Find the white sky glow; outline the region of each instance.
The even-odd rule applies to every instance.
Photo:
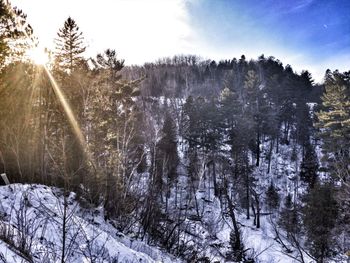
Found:
[[[84,35],[88,47],[87,52],[91,56],[108,48],[116,49],[120,57],[126,59],[127,64],[140,64],[149,61],[153,61],[157,58],[182,53],[188,53],[192,48],[190,38],[194,35],[189,25],[184,0],[102,0],[98,1],[86,0],[62,0],[58,1],[50,0],[11,0],[12,4],[23,10],[28,16],[28,20],[40,42],[40,46],[52,49],[54,45],[53,40],[56,36],[58,29],[62,27],[65,20],[70,16],[76,21]]]

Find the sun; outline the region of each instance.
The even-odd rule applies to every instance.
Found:
[[[49,63],[50,61],[49,55],[47,51],[44,49],[39,47],[35,47],[33,48],[28,50],[27,55],[30,60],[34,63],[38,65],[45,65]]]

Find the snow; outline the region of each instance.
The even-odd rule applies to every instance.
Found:
[[[56,188],[40,185],[30,185],[15,184],[0,187],[0,236],[4,233],[12,233],[12,238],[17,246],[23,239],[35,262],[60,262],[60,253],[62,249],[63,195],[62,191]],[[181,165],[177,168],[179,176],[176,185],[172,188],[167,212],[171,216],[180,215],[184,217],[180,239],[189,248],[197,251],[201,257],[206,257],[212,262],[224,262],[226,253],[230,249],[229,238],[232,227],[231,219],[226,214],[222,207],[222,202],[214,196],[214,190],[206,163],[205,154],[199,153],[201,161],[198,182],[195,193],[189,191],[189,180],[186,169],[186,141],[179,136],[178,151]],[[120,262],[184,262],[180,259],[172,256],[155,246],[147,245],[144,241],[131,238],[119,232],[111,223],[104,220],[104,212],[102,207],[86,209],[81,207],[77,201],[74,193],[70,193],[68,200],[68,213],[69,217],[67,235],[71,246],[68,262],[77,263],[100,262],[111,262],[112,258]],[[283,201],[288,194],[301,196],[306,191],[306,186],[298,180],[299,168],[302,157],[300,146],[292,142],[288,145],[280,144],[278,154],[274,146],[271,158],[271,169],[269,174],[267,157],[270,147],[270,142],[268,138],[261,145],[261,165],[253,171],[253,175],[257,180],[257,192],[261,194],[262,213],[269,212],[263,200],[267,188],[272,181],[280,196],[280,209],[283,205]],[[297,251],[287,254],[281,244],[276,241],[275,234],[272,222],[277,222],[276,213],[269,215],[261,215],[261,226],[258,230],[251,219],[247,220],[244,212],[237,208],[235,213],[242,232],[242,236],[247,256],[253,258],[260,263],[292,263],[297,262],[293,257],[297,256]],[[0,252],[5,258],[8,263],[26,262],[13,245],[0,240]],[[147,191],[149,176],[148,172],[139,175],[140,184],[136,191],[143,192]],[[160,125],[154,119],[155,134],[160,131]],[[317,145],[316,150],[318,157],[322,156],[321,147]],[[192,199],[186,197],[186,204],[181,201],[182,197],[193,195]],[[222,152],[230,150],[226,144],[221,147]],[[313,262],[311,258],[304,254],[305,262]],[[186,208],[186,215],[181,215],[182,208]],[[162,97],[161,104],[170,103]],[[340,259],[336,262],[347,262]],[[315,105],[310,105],[311,111]],[[155,142],[159,136],[154,136]],[[283,230],[281,234],[283,239]]]
[[[0,241],[0,253],[6,261],[6,263],[21,263],[23,262],[23,258],[17,254],[12,250],[11,250],[7,244],[2,241]]]
[[[199,204],[199,210],[203,212],[201,221],[194,221],[188,220],[192,226],[189,230],[190,234],[183,236],[183,240],[191,240],[197,249],[202,251],[202,256],[208,257],[211,262],[224,262],[224,256],[230,248],[229,243],[229,238],[232,227],[231,219],[223,213],[220,200],[214,196],[213,187],[210,187],[210,178],[204,174],[206,173],[205,169],[199,173],[200,178],[199,185],[196,194],[196,199],[201,201]],[[271,172],[267,173],[268,167],[267,156],[270,145],[270,141],[266,139],[261,146],[262,153],[260,166],[254,170],[253,175],[258,181],[256,191],[260,193],[261,199],[272,181],[278,190],[281,200],[280,205],[282,208],[283,200],[288,194],[295,195],[302,195],[306,188],[298,180],[298,170],[302,157],[300,146],[293,144],[287,145],[279,144],[279,153],[274,147],[271,159]],[[299,262],[292,258],[297,256],[297,250],[288,255],[284,250],[281,244],[276,241],[275,234],[272,222],[276,222],[277,219],[273,213],[270,220],[270,215],[261,215],[261,226],[258,230],[253,224],[253,219],[247,220],[246,215],[237,209],[236,214],[237,220],[241,228],[244,246],[247,250],[247,257],[253,258],[256,262],[263,263],[268,263],[281,262],[290,263]],[[188,179],[186,176],[180,176],[179,181],[180,189],[177,190],[181,193],[181,184],[185,187]],[[178,149],[181,160],[185,155],[186,147],[183,145]],[[304,254],[305,262],[312,262],[311,258]],[[262,212],[268,212],[262,199]],[[296,154],[293,155],[293,147]]]
[[[8,233],[13,233],[12,239],[18,247],[23,240],[30,253],[34,262],[60,262],[60,255],[62,247],[63,198],[62,192],[58,189],[40,185],[30,185],[15,184],[0,187],[0,197],[2,201],[0,207],[1,221],[1,236],[6,229]],[[68,217],[67,224],[67,245],[69,253],[67,262],[81,263],[94,262],[111,262],[112,258],[119,262],[178,262],[157,248],[149,246],[139,241],[133,241],[119,232],[103,219],[102,207],[92,212],[81,208],[75,200],[75,194],[71,193],[68,199],[69,206],[67,212]],[[8,262],[23,262],[23,258],[13,246],[0,241],[0,251]]]

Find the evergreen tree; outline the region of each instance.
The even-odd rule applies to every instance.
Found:
[[[239,122],[242,121],[242,104],[238,95],[238,92],[230,89],[226,87],[222,91],[220,95],[220,105],[219,112],[220,116],[223,121],[222,125],[226,125],[222,128],[226,128],[229,137],[231,137],[230,135],[235,128],[237,128]]]
[[[310,114],[310,110],[307,104],[303,102],[301,102],[297,104],[296,111],[296,128],[295,133],[296,131],[295,137],[300,145],[301,145],[305,148],[307,144],[309,144],[311,132],[312,132],[313,125],[312,120]]]
[[[86,111],[86,101],[89,78],[89,70],[86,65],[82,55],[85,50],[82,33],[79,31],[79,27],[70,16],[64,23],[63,27],[59,29],[55,43],[56,44],[54,56],[55,59],[53,69],[54,76],[66,100],[73,112],[79,126],[82,126]],[[51,132],[52,135],[50,139],[53,145],[62,145],[61,155],[58,155],[59,162],[63,164],[66,174],[68,174],[69,180],[74,180],[74,183],[69,182],[75,186],[78,187],[84,175],[86,166],[85,150],[78,138],[73,127],[69,123],[69,117],[67,117],[62,107],[58,106],[53,117],[54,121]]]
[[[71,17],[67,17],[69,18],[64,22],[64,26],[61,28],[57,34],[58,38],[56,40],[56,53],[55,57],[58,64],[60,68],[69,73],[72,73],[77,67],[81,65],[84,60],[82,54],[85,52],[86,48],[83,41],[83,35],[75,21]]]
[[[279,107],[279,119],[281,124],[283,128],[283,136],[281,142],[284,144],[289,144],[289,137],[290,131],[295,121],[296,109],[295,104],[296,106],[297,98],[295,88],[296,84],[295,75],[290,65],[287,65],[283,73],[283,77],[281,81],[281,85],[279,89],[280,94],[278,103]]]
[[[271,182],[269,187],[268,188],[266,192],[266,196],[267,206],[272,210],[277,208],[279,204],[280,198],[276,188],[274,184]]]
[[[104,191],[104,205],[107,218],[113,217],[124,225],[128,223],[126,219],[130,209],[132,209],[135,201],[130,195],[130,185],[132,181],[133,171],[139,171],[140,172],[145,170],[145,160],[142,116],[135,102],[135,98],[139,93],[138,84],[142,80],[128,81],[121,78],[120,71],[123,67],[124,61],[117,58],[116,51],[108,49],[92,60],[94,67],[92,70],[93,81],[89,91],[90,95],[88,104],[86,124],[89,136],[89,146],[93,154],[94,159],[98,160],[97,167],[102,176],[99,180],[103,180],[102,190]],[[121,199],[128,200],[124,202],[114,202]]]
[[[201,133],[202,135],[201,137],[204,149],[212,153],[216,152],[221,144],[222,140],[222,136],[223,128],[222,121],[219,114],[218,103],[216,99],[212,99],[208,101],[204,100],[204,103],[198,102],[200,106],[200,117],[202,125]]]
[[[177,150],[177,143],[176,126],[171,115],[167,112],[164,122],[162,130],[162,137],[158,144],[161,152],[161,157],[165,163],[166,168],[165,170],[168,177],[172,182],[176,177],[177,171],[176,171],[179,161]]]
[[[107,71],[107,74],[104,74],[105,77],[109,78],[112,84],[113,82],[118,80],[121,78],[120,71],[121,70],[123,69],[124,65],[124,60],[118,59],[116,51],[112,49],[107,49],[102,53],[97,54],[96,58],[91,60],[95,68],[95,71],[101,73],[101,71]]]
[[[254,70],[248,71],[244,85],[244,99],[246,106],[245,112],[244,116],[248,122],[248,123],[254,134],[254,139],[251,140],[250,147],[252,152],[256,154],[256,166],[259,166],[260,162],[261,148],[261,141],[264,133],[266,133],[271,125],[272,120],[269,119],[275,117],[270,113],[269,104],[266,98],[265,88],[261,83],[257,74]]]
[[[323,145],[324,159],[327,163],[328,171],[332,178],[338,182],[337,188],[339,188],[336,197],[339,205],[340,217],[337,227],[347,236],[350,231],[349,227],[350,217],[350,188],[349,184],[350,178],[350,118],[350,72],[339,73],[338,71],[331,72],[327,70],[325,78],[325,91],[322,97],[322,107],[321,111],[317,113],[318,121],[315,125],[320,129],[319,133],[322,139]],[[349,242],[348,238],[344,240],[345,244]]]
[[[346,79],[346,75],[335,72],[334,77],[326,83],[325,92],[322,98],[322,103],[323,109],[317,114],[318,120],[317,126],[320,128],[320,134],[323,140],[323,149],[329,161],[330,172],[337,178],[345,181],[350,179],[349,176],[348,168],[350,164],[350,81]]]
[[[315,257],[316,261],[321,263],[326,262],[327,258],[333,255],[336,241],[332,231],[335,226],[338,214],[338,206],[334,194],[333,186],[329,184],[324,185],[316,185],[306,197],[306,204],[303,210],[303,219],[307,235],[307,246],[309,249],[311,254]]]
[[[246,208],[246,212],[247,218],[250,218],[250,203],[251,185],[252,181],[251,174],[252,170],[249,164],[248,152],[249,148],[249,143],[254,135],[254,131],[250,127],[250,122],[245,117],[243,109],[244,107],[239,95],[239,92],[233,88],[231,89],[225,87],[220,95],[220,102],[218,114],[220,114],[220,122],[222,133],[226,133],[227,140],[225,141],[230,147],[230,151],[233,162],[233,178],[236,184],[236,188],[235,189],[239,194],[241,205]]]
[[[27,16],[21,10],[17,8],[13,8],[9,2],[5,0],[0,0],[0,71],[7,64],[12,61],[18,61],[22,59],[26,49],[32,45],[29,44],[32,39],[27,38],[32,38],[33,30],[31,26],[27,22]]]
[[[300,176],[301,180],[307,183],[308,183],[309,187],[313,188],[317,180],[318,164],[317,156],[313,146],[311,144],[307,144],[305,148],[305,149],[300,169]]]
[[[314,81],[310,72],[306,70],[303,70],[300,75],[299,79],[300,85],[298,85],[300,89],[299,100],[305,98],[309,97],[308,96],[311,92],[313,87]]]
[[[241,239],[238,243],[236,234],[234,230],[232,230],[231,229],[229,242],[230,246],[230,251],[228,251],[227,255],[226,255],[229,260],[240,261],[245,257],[244,252],[244,246],[241,242]],[[238,231],[240,238],[242,235],[241,230],[238,227]]]
[[[245,77],[244,88],[244,100],[246,109],[245,112],[244,117],[247,121],[249,129],[253,131],[252,137],[250,143],[250,148],[256,155],[256,166],[259,166],[260,159],[261,127],[261,123],[260,104],[259,80],[257,75],[254,70],[250,70]]]
[[[322,98],[322,103],[325,110],[320,112],[318,115],[319,119],[319,124],[321,127],[326,129],[325,134],[327,131],[330,136],[330,140],[335,141],[338,147],[342,142],[348,143],[349,139],[349,111],[350,107],[349,96],[349,88],[345,86],[341,86],[338,84],[333,85],[326,85],[326,89],[324,94]],[[326,143],[326,146],[329,147],[328,143],[330,143],[329,139]]]
[[[300,225],[300,220],[296,206],[293,204],[292,197],[289,193],[286,198],[285,197],[284,206],[280,214],[279,223],[282,229],[286,231],[287,235],[288,238],[292,238],[296,236],[300,231],[301,230]]]
[[[189,141],[189,148],[193,148],[200,145],[200,122],[196,100],[191,96],[189,96],[186,100],[186,101],[183,108],[183,112],[184,118],[183,116],[182,129],[184,138]]]
[[[12,17],[11,8],[7,1],[3,0],[1,0],[0,3],[0,65],[2,66],[9,55],[10,49],[8,42],[8,38],[10,34],[12,33],[7,30],[7,26],[10,22]]]

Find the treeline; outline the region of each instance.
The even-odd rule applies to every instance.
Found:
[[[66,191],[76,191],[78,199],[88,207],[103,205],[106,220],[110,220],[119,230],[163,247],[175,255],[194,262],[208,261],[202,239],[190,229],[193,222],[198,222],[209,229],[214,236],[216,227],[206,222],[205,205],[215,200],[219,201],[223,216],[229,218],[233,229],[230,240],[230,251],[223,256],[234,261],[250,260],[242,236],[238,215],[242,213],[259,229],[262,211],[270,211],[273,223],[281,227],[281,232],[276,226],[276,237],[288,253],[296,252],[298,261],[303,262],[305,253],[319,262],[350,249],[349,179],[350,85],[349,73],[326,71],[324,85],[315,85],[309,72],[295,73],[289,65],[285,66],[275,58],[261,56],[256,60],[247,61],[244,56],[239,59],[216,62],[193,56],[178,56],[139,66],[127,67],[114,50],[108,49],[95,57],[86,60],[83,35],[74,19],[68,18],[57,34],[56,47],[51,54],[52,61],[46,66],[35,65],[25,57],[25,50],[32,45],[32,35],[24,15],[18,10],[14,12],[7,2],[0,0],[0,56],[1,60],[0,89],[0,170],[8,174],[11,182],[39,183],[61,187]],[[271,179],[267,188],[261,178],[267,178],[274,173],[271,163],[273,156],[278,154],[282,146],[292,149],[291,163],[296,163],[298,172],[292,180],[298,182],[292,192],[279,193],[277,184]],[[317,150],[321,144],[324,158]],[[345,236],[343,240],[338,239],[339,234]],[[13,24],[21,18],[21,24]]]
[[[148,77],[141,83],[142,91],[142,95],[147,96],[185,97],[192,95],[205,97],[218,96],[223,87],[234,88],[242,87],[245,81],[245,77],[249,71],[254,71],[258,76],[261,85],[265,87],[268,92],[276,97],[281,96],[281,93],[288,92],[284,96],[293,98],[295,100],[302,98],[310,102],[320,102],[320,97],[323,91],[322,86],[314,85],[310,73],[305,70],[299,75],[295,73],[290,65],[283,66],[282,62],[272,56],[267,58],[263,54],[256,60],[247,61],[243,54],[240,59],[234,58],[230,60],[225,60],[217,62],[213,60],[204,60],[197,56],[191,55],[179,55],[172,58],[164,58],[159,60],[154,63],[147,63],[143,66],[134,66],[128,67],[123,70],[123,75],[128,78],[132,79],[140,75]]]

